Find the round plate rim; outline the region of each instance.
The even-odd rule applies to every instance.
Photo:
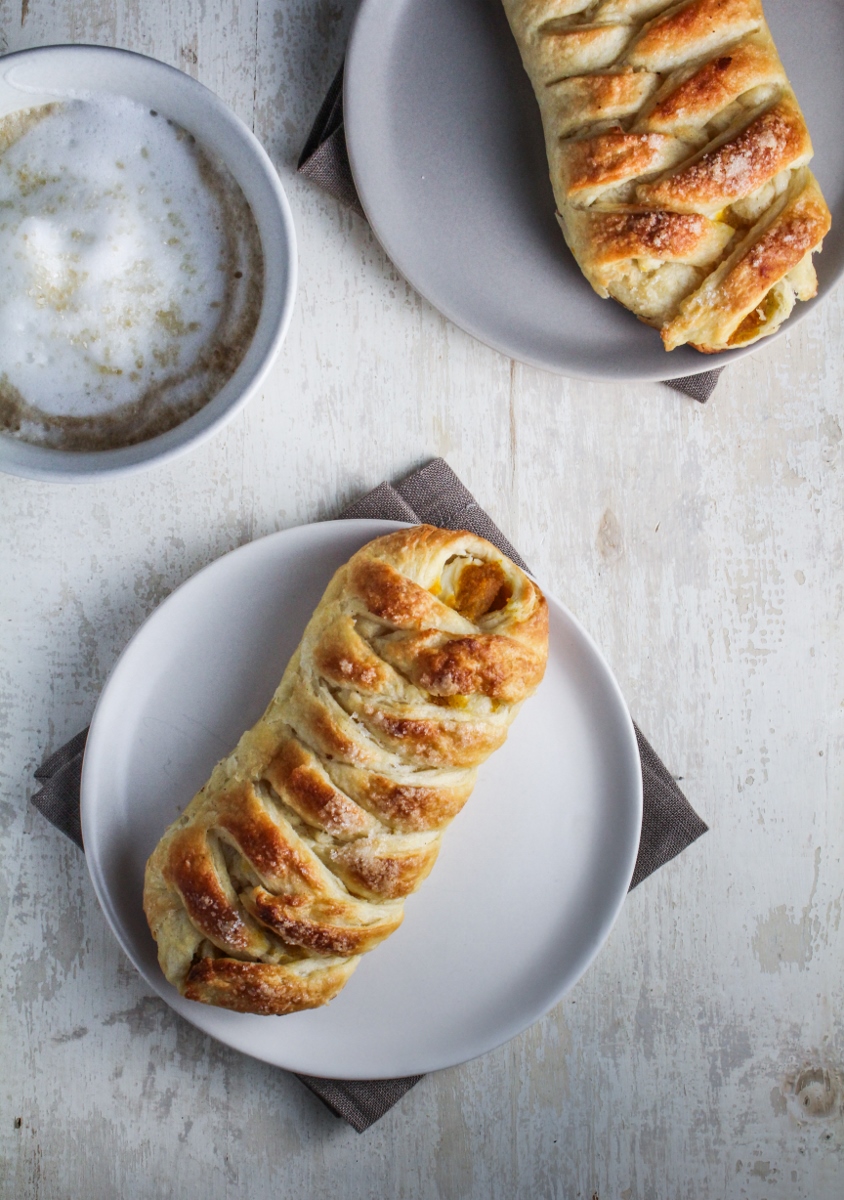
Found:
[[[436,295],[436,289],[420,283],[415,271],[407,266],[401,247],[389,236],[379,218],[377,179],[384,169],[383,159],[370,161],[366,153],[364,137],[358,138],[357,131],[366,129],[366,105],[356,80],[367,77],[368,38],[370,26],[377,27],[379,23],[372,15],[378,6],[392,0],[361,0],[352,27],[345,60],[343,83],[343,106],[345,139],[352,176],[361,206],[376,238],[393,264],[412,287],[447,319],[483,344],[507,357],[544,371],[570,378],[598,382],[670,382],[675,379],[700,375],[731,365],[771,344],[797,325],[839,284],[844,272],[844,255],[822,294],[799,304],[777,332],[752,345],[701,357],[701,364],[672,369],[667,362],[664,370],[643,368],[620,373],[611,369],[586,371],[565,363],[552,363],[490,337],[472,321],[470,314],[458,311],[447,301]]]
[[[136,643],[145,637],[171,602],[233,558],[258,553],[270,542],[280,545],[294,537],[307,537],[312,530],[317,538],[328,535],[338,526],[348,532],[352,525],[373,536],[406,527],[408,523],[377,519],[342,519],[293,526],[254,540],[225,553],[201,568],[171,592],[143,622],[115,661],[92,716],[83,765],[80,792],[80,813],[86,863],[98,902],[116,940],[145,982],[177,1013],[210,1037],[244,1054],[286,1070],[342,1080],[360,1078],[359,1073],[347,1074],[341,1068],[327,1072],[321,1063],[316,1069],[292,1055],[261,1053],[242,1044],[238,1037],[225,1038],[205,1027],[202,1020],[206,1006],[191,1003],[189,1012],[180,1011],[179,1004],[189,1004],[167,983],[156,964],[156,976],[144,968],[135,958],[130,937],[122,928],[106,877],[106,865],[98,858],[96,833],[98,804],[97,779],[108,744],[111,699]],[[546,598],[583,642],[613,699],[624,735],[625,774],[631,775],[633,786],[628,799],[635,836],[630,838],[627,848],[627,871],[618,875],[594,942],[568,973],[550,1001],[526,1017],[501,1030],[501,1035],[480,1050],[457,1058],[451,1055],[441,1059],[429,1054],[425,1061],[373,1073],[372,1079],[423,1074],[467,1062],[510,1040],[548,1012],[581,978],[605,944],[623,906],[636,863],[642,826],[643,792],[640,759],[634,726],[618,683],[598,645],[569,609],[543,587]]]

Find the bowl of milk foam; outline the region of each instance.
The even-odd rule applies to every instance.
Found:
[[[136,470],[181,454],[223,426],[260,387],[284,339],[292,311],[296,280],[295,234],[288,204],[274,166],[253,134],[212,92],[181,72],[142,55],[100,47],[60,45],[0,57],[0,389],[0,471],[29,477],[80,482]]]

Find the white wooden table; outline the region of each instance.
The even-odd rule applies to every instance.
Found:
[[[363,222],[294,176],[296,156],[344,49],[353,0],[8,0],[0,6],[0,51],[68,41],[118,45],[160,57],[207,83],[253,127],[279,167],[300,237],[300,288],[290,337],[262,395],[212,442],[174,465],[101,486],[67,487],[0,477],[0,782],[2,959],[0,1196],[20,1198],[321,1198],[673,1200],[723,1198],[838,1200],[844,1195],[844,973],[842,969],[844,678],[843,290],[777,343],[733,367],[706,408],[661,387],[570,382],[512,363],[455,329],[401,281]],[[27,805],[35,765],[88,721],[106,675],[132,632],[175,586],[225,550],[271,531],[334,514],[356,494],[443,454],[536,569],[582,619],[608,655],[636,717],[713,831],[631,895],[603,954],[574,991],[534,1028],[481,1060],[427,1078],[363,1138],[335,1119],[294,1079],[209,1041],[151,995],[117,946],[96,903],[81,854]]]

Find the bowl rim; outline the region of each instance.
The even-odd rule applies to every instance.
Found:
[[[160,77],[168,76],[175,85],[199,98],[217,124],[222,124],[244,145],[257,171],[255,178],[266,199],[259,210],[248,196],[260,235],[265,268],[262,306],[250,349],[262,338],[264,345],[257,362],[244,370],[250,351],[221,390],[201,409],[169,431],[133,445],[98,451],[68,451],[34,445],[0,434],[0,473],[47,482],[93,483],[127,475],[167,463],[197,447],[230,421],[260,389],[280,350],[292,318],[298,279],[297,242],[291,209],[279,175],[265,148],[244,121],[213,90],[178,68],[137,51],[85,43],[59,43],[0,54],[0,78],[18,61],[70,55],[81,58],[132,60],[137,69]],[[273,260],[284,268],[270,289],[266,284]],[[244,193],[248,189],[238,172],[221,152],[221,156]],[[120,93],[118,89],[100,88],[81,85],[79,91]],[[231,389],[233,396],[217,403]],[[245,376],[241,385],[237,383],[242,371]]]

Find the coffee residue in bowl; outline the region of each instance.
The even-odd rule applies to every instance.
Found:
[[[205,406],[234,374],[249,347],[259,319],[263,294],[263,260],[257,224],[245,196],[227,168],[175,122],[124,97],[113,96],[48,104],[0,119],[0,271],[5,282],[0,299],[0,432],[24,441],[63,450],[102,450],[135,444],[172,429]]]

